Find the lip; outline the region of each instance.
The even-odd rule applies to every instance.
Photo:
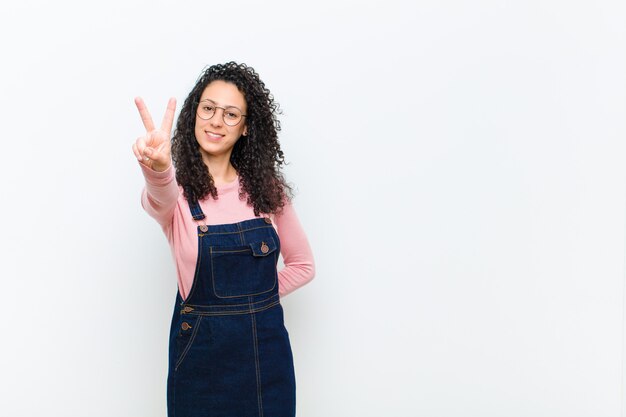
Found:
[[[205,131],[205,133],[210,140],[217,141],[221,140],[225,135],[216,133],[209,131]]]

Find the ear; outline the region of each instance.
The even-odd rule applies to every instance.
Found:
[[[243,133],[242,131],[242,136],[247,136],[248,130],[247,131],[247,126],[244,126]]]

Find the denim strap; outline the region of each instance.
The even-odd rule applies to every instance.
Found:
[[[194,220],[201,220],[206,218],[206,217],[197,201],[193,201],[195,202],[189,202],[189,205],[192,216]]]

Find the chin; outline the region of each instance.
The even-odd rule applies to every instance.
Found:
[[[232,152],[232,147],[226,147],[221,144],[209,143],[204,142],[200,147],[202,151],[206,154],[210,156],[218,156]]]

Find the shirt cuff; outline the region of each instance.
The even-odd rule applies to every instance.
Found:
[[[138,162],[142,170],[145,179],[148,184],[153,185],[164,185],[170,183],[174,178],[174,169],[172,163],[164,172],[159,172],[152,169],[139,162]]]

